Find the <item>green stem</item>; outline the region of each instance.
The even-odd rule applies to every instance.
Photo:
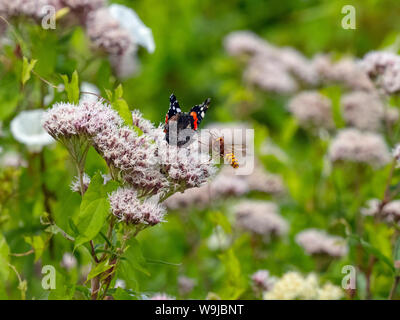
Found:
[[[388,298],[389,300],[393,300],[396,290],[400,282],[400,276],[396,276],[394,280],[394,283],[393,284]]]

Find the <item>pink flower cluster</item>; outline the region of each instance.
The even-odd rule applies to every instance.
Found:
[[[13,17],[20,16],[30,17],[34,19],[39,19],[43,17],[47,12],[42,10],[44,7],[50,5],[57,9],[61,9],[61,4],[59,0],[12,0],[14,1],[6,0],[0,0],[0,15],[1,15],[7,18]]]
[[[0,0],[0,14],[8,18],[10,17],[23,16],[30,17],[35,19],[39,19],[49,13],[43,9],[47,6],[51,6],[58,10],[64,7],[66,7],[73,11],[80,16],[85,15],[90,12],[106,5],[105,0],[16,0],[12,1],[8,0]]]
[[[69,151],[77,149],[75,145],[89,142],[104,159],[108,165],[115,178],[121,178],[125,187],[117,191],[110,196],[112,211],[119,219],[131,223],[153,225],[162,221],[163,211],[156,201],[139,201],[139,199],[156,195],[160,198],[169,196],[175,192],[202,185],[215,174],[215,169],[208,154],[199,152],[195,143],[185,147],[170,146],[165,140],[163,132],[156,128],[137,111],[132,114],[134,122],[143,133],[139,135],[135,130],[124,125],[122,120],[116,111],[102,101],[89,101],[85,100],[76,105],[65,103],[58,103],[46,112],[43,118],[43,125],[46,131],[56,139],[70,146]],[[76,180],[72,186],[73,190],[80,191],[80,186]],[[85,189],[91,180],[85,175],[83,181]],[[70,141],[73,137],[81,138]]]
[[[395,223],[399,224],[400,220],[400,200],[393,200],[384,205],[380,210],[381,201],[377,199],[371,199],[367,201],[367,206],[361,209],[361,214],[368,216],[375,216],[380,219],[388,223]]]
[[[288,231],[289,227],[287,222],[280,216],[278,207],[275,203],[267,201],[247,200],[237,204],[234,210],[236,218],[236,224],[239,228],[254,234],[260,235],[268,240],[272,236],[284,236]]]
[[[365,163],[375,167],[380,167],[386,164],[392,159],[387,146],[382,136],[378,134],[370,132],[364,132],[351,128],[340,130],[337,135],[333,140],[329,148],[329,157],[332,162],[345,161],[360,163]]]
[[[244,73],[244,77],[247,82],[257,85],[263,90],[283,94],[288,94],[293,93],[305,85],[308,87],[315,87],[320,84],[329,83],[338,83],[355,90],[363,90],[370,91],[374,90],[374,85],[364,70],[360,67],[355,59],[351,58],[344,58],[337,62],[333,62],[331,58],[327,55],[317,55],[310,60],[294,48],[286,47],[281,48],[273,45],[249,31],[237,31],[229,34],[224,41],[225,48],[228,53],[234,56],[244,55],[249,57],[247,68]]]
[[[216,173],[216,169],[212,164],[212,160],[208,153],[201,153],[195,136],[192,143],[186,147],[179,147],[170,145],[164,140],[157,139],[157,153],[161,166],[161,171],[168,176],[168,180],[174,185],[174,189],[182,191],[189,188],[198,187],[205,183],[211,177]]]
[[[120,26],[117,20],[113,18],[107,8],[101,8],[91,12],[88,16],[86,23],[87,31],[88,35],[96,47],[100,48],[109,54],[114,55],[119,55],[119,56],[132,49],[133,45],[129,32]]]
[[[306,127],[323,128],[330,129],[334,127],[332,112],[332,104],[330,100],[326,97],[316,91],[303,91],[292,98],[289,103],[289,109],[302,126]]]
[[[212,181],[198,188],[191,188],[182,193],[176,193],[165,201],[167,208],[172,210],[183,209],[195,206],[198,208],[204,208],[219,200],[223,200],[229,197],[240,197],[252,191],[256,191],[268,194],[276,195],[284,192],[284,187],[282,179],[280,176],[266,172],[262,167],[256,166],[252,174],[245,176],[241,176],[235,175],[235,169],[228,167],[224,167],[216,176]]]
[[[312,229],[308,229],[303,231],[296,235],[296,241],[307,253],[311,255],[318,254],[325,254],[334,257],[341,257],[347,254],[348,250],[347,245],[344,239],[340,237],[336,236],[332,236],[327,234],[322,230]]]
[[[268,270],[258,270],[252,275],[251,279],[253,283],[253,287],[256,292],[261,292],[269,291],[273,287],[275,280],[273,276],[272,278]]]
[[[374,51],[365,55],[361,63],[361,65],[364,69],[367,74],[373,79],[377,81],[378,86],[382,88],[386,93],[390,94],[395,93],[400,91],[400,56],[396,54],[391,52],[379,51]]]
[[[83,101],[79,105],[75,105],[68,103],[58,103],[46,112],[43,118],[43,125],[45,129],[54,139],[58,139],[61,137],[66,138],[79,135],[90,137],[92,137],[99,133],[103,132],[122,125],[122,121],[117,112],[102,101],[89,102]]]
[[[124,221],[128,224],[144,225],[148,225],[152,226],[162,222],[165,214],[165,210],[163,206],[159,204],[153,199],[140,200],[135,190],[128,188],[120,188],[111,194],[109,197],[110,204],[112,212],[120,221]]]

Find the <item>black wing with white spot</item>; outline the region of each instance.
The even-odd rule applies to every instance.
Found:
[[[211,101],[210,97],[203,102],[203,103],[199,105],[195,105],[190,111],[190,114],[192,114],[192,112],[196,113],[197,117],[197,125],[200,125],[200,123],[204,118],[207,111],[209,107]]]
[[[179,103],[176,98],[174,94],[171,94],[170,99],[170,104],[169,109],[166,116],[166,123],[170,119],[175,115],[182,112],[180,108]]]

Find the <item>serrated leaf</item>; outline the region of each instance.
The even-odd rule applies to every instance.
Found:
[[[110,208],[108,200],[108,194],[115,190],[118,186],[118,183],[114,181],[110,181],[104,186],[104,180],[101,174],[97,173],[92,179],[87,191],[85,193],[81,204],[80,211],[74,221],[79,233],[76,239],[75,248],[93,239],[101,230],[109,214]]]
[[[23,57],[22,72],[21,81],[23,86],[29,79],[30,79],[32,70],[37,62],[37,60],[33,59],[30,61],[25,57]]]
[[[61,75],[62,79],[63,79],[69,102],[76,104],[79,102],[80,89],[79,88],[79,78],[76,69],[73,73],[70,82],[67,75]]]
[[[34,251],[35,255],[35,262],[39,260],[43,253],[45,248],[45,243],[41,236],[34,236],[32,237],[24,237],[25,242],[26,242],[31,245]]]

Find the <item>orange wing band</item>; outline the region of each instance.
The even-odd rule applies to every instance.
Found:
[[[197,113],[193,111],[192,113],[191,111],[190,115],[193,117],[194,121],[194,130],[197,130],[198,126],[198,120]]]

